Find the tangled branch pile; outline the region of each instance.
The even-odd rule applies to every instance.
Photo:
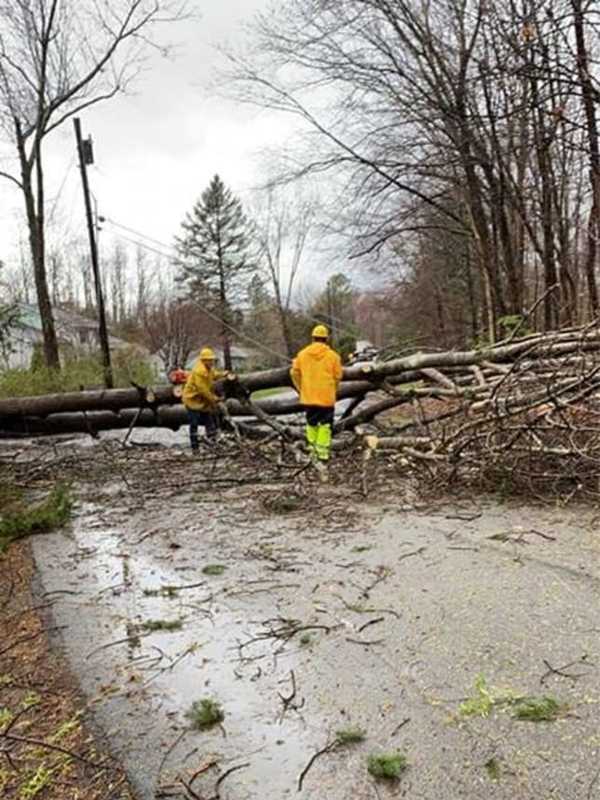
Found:
[[[425,462],[449,479],[457,476],[473,478],[489,486],[538,492],[571,493],[584,489],[595,493],[599,488],[600,464],[600,334],[596,327],[590,326],[556,333],[535,335],[492,349],[491,356],[461,367],[439,367],[421,370],[429,385],[420,384],[408,392],[413,395],[411,419],[397,421],[379,436],[370,436],[365,440],[371,449],[402,451],[407,460]],[[395,388],[389,387],[388,394],[399,394]],[[501,354],[510,352],[512,357],[503,359]]]
[[[508,340],[488,349],[415,354],[391,361],[345,368],[339,395],[350,400],[335,425],[338,449],[361,444],[369,461],[380,452],[403,466],[409,463],[447,480],[460,476],[498,485],[498,481],[534,491],[596,490],[600,463],[600,330],[594,325]],[[70,394],[0,401],[0,434],[84,432],[95,434],[102,429],[125,428],[135,425],[177,427],[186,423],[185,412],[169,386],[151,390],[135,389]],[[259,419],[260,426],[234,425],[239,436],[252,431],[253,436],[292,440],[302,438],[302,418],[294,416],[301,410],[296,396],[289,393],[252,402],[249,393],[259,388],[290,386],[286,368],[239,377],[228,386],[227,416]]]

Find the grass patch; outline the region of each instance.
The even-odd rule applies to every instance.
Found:
[[[50,743],[55,744],[70,736],[70,734],[80,729],[81,722],[80,719],[80,714],[78,711],[72,718],[62,723],[57,729],[48,739]]]
[[[563,708],[559,702],[554,698],[550,696],[543,696],[539,697],[524,697],[515,702],[513,712],[514,719],[537,722],[548,721],[554,721],[561,713]]]
[[[0,376],[0,398],[31,396],[72,391],[80,391],[81,387],[87,387],[103,385],[104,377],[102,362],[100,356],[79,356],[74,354],[69,357],[61,359],[62,365],[61,370],[49,369],[42,365],[29,369],[13,369],[3,371]],[[151,365],[141,359],[128,349],[121,352],[114,352],[112,358],[113,374],[115,387],[129,387],[133,381],[141,385],[153,385],[156,381],[155,372]]]
[[[361,742],[366,738],[366,731],[358,727],[349,727],[336,731],[336,741],[341,745],[348,745]]]
[[[70,490],[65,484],[58,484],[49,494],[45,500],[35,506],[14,508],[0,518],[0,552],[6,549],[9,543],[18,539],[31,535],[50,531],[64,524],[70,517],[73,505]]]
[[[186,713],[186,717],[192,722],[192,727],[196,729],[203,730],[207,729],[223,721],[224,719],[224,713],[220,705],[216,700],[209,698],[204,698],[198,701],[194,701],[190,710]]]
[[[300,643],[302,646],[306,646],[310,645],[312,641],[312,637],[308,633],[304,633],[300,638]]]
[[[459,714],[464,717],[475,716],[488,717],[493,709],[498,706],[507,705],[511,705],[521,700],[524,696],[509,690],[499,690],[488,686],[484,676],[480,673],[475,680],[475,695],[462,703],[459,707]]]
[[[183,624],[181,619],[173,620],[166,620],[160,619],[158,620],[147,620],[141,626],[143,630],[148,632],[159,631],[164,631],[171,632],[180,630]]]
[[[218,576],[223,574],[227,568],[225,565],[215,564],[209,564],[202,568],[202,573],[209,576]]]
[[[492,757],[483,765],[487,773],[490,780],[497,781],[499,780],[501,775],[500,768],[499,764],[496,758]]]
[[[21,707],[24,709],[28,709],[34,706],[39,705],[42,701],[41,696],[36,692],[28,692],[25,696],[21,702]]]
[[[251,395],[251,400],[255,400],[283,393],[290,390],[290,387],[277,387],[273,388],[270,388],[253,391]]]
[[[368,551],[372,549],[373,545],[357,545],[352,548],[352,552],[356,553],[360,553]]]
[[[0,507],[6,511],[11,509],[23,501],[23,490],[4,480],[0,487]]]
[[[19,793],[20,800],[30,800],[35,797],[47,787],[48,787],[52,779],[52,771],[42,764],[30,776],[21,786]]]
[[[397,752],[393,753],[371,754],[368,758],[367,767],[370,774],[376,778],[388,780],[398,780],[408,765],[407,758],[402,754]]]
[[[7,707],[0,707],[0,728],[7,726],[13,720],[14,716],[13,712]]]
[[[461,716],[475,716],[488,717],[494,708],[505,706],[512,708],[512,716],[516,719],[528,721],[553,721],[563,712],[564,708],[555,698],[546,695],[538,697],[520,694],[508,689],[500,690],[488,686],[484,676],[479,674],[475,682],[476,694],[461,704],[458,710]]]

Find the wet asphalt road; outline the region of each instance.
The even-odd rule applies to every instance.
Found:
[[[218,787],[221,800],[280,800],[287,797],[335,800],[400,797],[428,800],[447,799],[600,800],[600,672],[599,541],[593,508],[544,508],[476,501],[418,512],[399,509],[395,499],[372,505],[326,485],[315,490],[327,494],[330,512],[317,518],[307,510],[278,514],[265,511],[264,489],[230,490],[218,498],[202,490],[169,503],[151,495],[133,503],[117,483],[85,491],[69,530],[33,539],[40,598],[53,601],[53,623],[62,628],[58,639],[89,702],[90,716],[123,760],[142,799],[187,796],[183,784],[212,759],[220,764],[195,778],[192,789],[203,798],[213,795],[218,774],[239,765]],[[557,721],[534,723],[514,720],[509,706],[496,708],[488,717],[464,717],[459,704],[472,695],[477,675],[483,675],[489,687],[531,695],[551,694],[565,706]],[[365,769],[368,754],[399,750],[410,764],[399,783],[376,782]],[[203,696],[219,700],[226,714],[223,724],[203,733],[191,730],[185,711]],[[365,742],[323,754],[306,772],[299,792],[299,777],[314,753],[332,741],[337,730],[351,726],[365,728]],[[179,631],[148,631],[144,624],[158,620],[181,623]],[[205,575],[206,565],[223,565],[223,574]]]

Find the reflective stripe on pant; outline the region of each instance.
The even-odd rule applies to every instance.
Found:
[[[312,426],[314,425],[306,424],[306,438],[311,455],[317,455],[316,446],[317,448],[318,426]]]
[[[334,407],[307,406],[305,407],[307,424],[306,427],[306,437],[311,454],[315,456],[322,461],[329,461],[332,437],[332,427],[334,415]]]
[[[329,461],[332,437],[332,430],[330,424],[321,424],[317,426],[316,453],[319,460],[324,461]]]

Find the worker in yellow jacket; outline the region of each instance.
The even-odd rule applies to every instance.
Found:
[[[199,357],[187,379],[182,394],[182,400],[187,410],[190,429],[190,440],[192,451],[197,452],[199,448],[198,429],[200,425],[204,426],[207,440],[212,443],[216,437],[218,429],[218,405],[222,398],[216,394],[214,387],[215,381],[229,373],[215,369],[215,353],[210,347],[204,347],[200,352]]]
[[[325,325],[317,325],[312,331],[312,343],[301,350],[293,361],[290,373],[292,381],[300,396],[300,401],[306,411],[306,438],[312,455],[322,464],[329,460],[331,447],[334,410],[338,388],[342,375],[341,357],[328,345],[329,331]]]

